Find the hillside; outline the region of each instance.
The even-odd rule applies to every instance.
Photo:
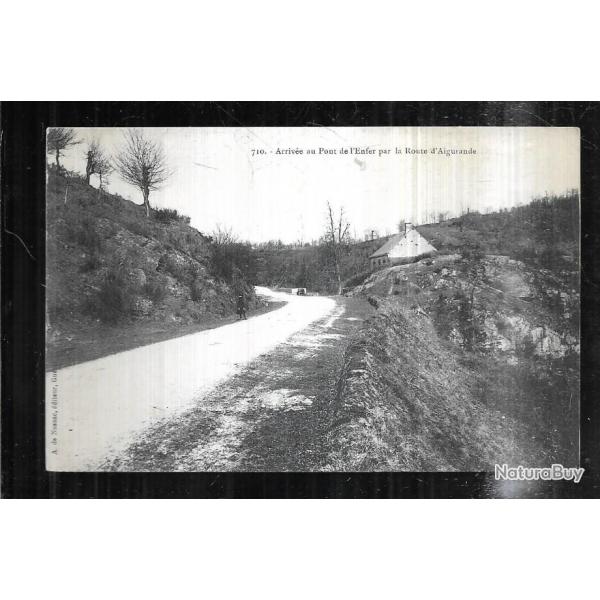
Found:
[[[54,368],[220,324],[235,314],[235,299],[238,293],[245,294],[251,310],[265,310],[267,306],[255,296],[253,286],[246,281],[239,270],[219,261],[222,251],[209,238],[190,226],[188,218],[168,209],[153,211],[151,218],[145,216],[144,207],[92,187],[76,174],[57,174],[55,169],[49,168],[47,185],[47,368]]]
[[[487,214],[470,212],[458,217],[418,226],[417,230],[442,254],[460,253],[466,250],[488,254],[501,255],[552,270],[576,269],[579,255],[579,195],[574,191],[561,195],[536,199],[526,205]],[[271,286],[304,287],[319,293],[336,293],[336,284],[332,253],[327,244],[322,239],[311,244],[297,245],[286,245],[279,242],[271,242],[255,248],[257,281],[263,285]],[[340,269],[344,288],[351,288],[362,282],[370,273],[369,256],[386,242],[390,235],[366,241],[349,240],[342,250]]]
[[[475,214],[418,229],[441,250],[437,256],[409,264],[381,269],[371,274],[347,293],[367,299],[378,311],[353,337],[346,351],[336,393],[330,407],[328,468],[335,470],[490,470],[497,463],[543,466],[555,462],[573,466],[578,463],[579,399],[579,309],[578,220],[564,217],[576,206],[574,197],[562,197],[558,204],[544,203],[490,215]]]
[[[579,253],[579,195],[575,190],[565,194],[537,199],[526,205],[487,214],[469,212],[459,217],[417,227],[418,231],[443,254],[450,254],[461,251],[466,248],[477,248],[486,254],[505,255],[515,259],[552,269],[577,268]]]

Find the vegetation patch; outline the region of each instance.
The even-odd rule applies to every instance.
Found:
[[[189,218],[171,209],[153,210],[149,219],[144,207],[89,185],[85,177],[50,166],[48,173],[47,198],[47,220],[48,242],[47,250],[48,364],[56,363],[61,356],[86,356],[99,339],[98,323],[110,328],[117,326],[128,331],[131,339],[138,339],[137,330],[152,331],[155,323],[161,327],[214,325],[215,320],[235,315],[235,299],[240,293],[244,294],[251,312],[263,307],[263,303],[255,296],[248,269],[251,265],[249,245],[231,244],[227,241],[216,249],[216,242],[189,225]],[[111,353],[110,342],[103,338],[102,347],[105,353]],[[120,344],[115,338],[115,348]]]
[[[180,214],[176,209],[163,208],[159,209],[153,209],[153,216],[156,221],[160,223],[166,224],[180,222],[187,224],[191,223],[190,222],[190,217]]]
[[[354,337],[347,350],[331,412],[329,443],[332,470],[491,470],[496,462],[537,466],[558,462],[575,466],[578,458],[579,331],[570,318],[578,302],[578,294],[554,273],[504,257],[487,257],[478,252],[465,252],[460,255],[386,269],[370,276],[360,296],[367,297],[378,313]]]

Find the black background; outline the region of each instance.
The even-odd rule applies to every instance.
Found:
[[[20,103],[1,104],[2,282],[2,491],[3,498],[151,497],[221,497],[244,498],[281,497],[321,498],[328,497],[415,497],[420,498],[491,497],[600,497],[600,410],[594,394],[598,381],[599,320],[596,316],[600,261],[594,261],[594,254],[600,247],[600,103],[574,102],[66,102]],[[45,128],[53,126],[85,127],[90,126],[243,126],[575,126],[581,128],[582,188],[582,324],[581,464],[586,470],[581,482],[538,482],[499,486],[492,473],[55,473],[45,472],[44,379],[45,175]]]

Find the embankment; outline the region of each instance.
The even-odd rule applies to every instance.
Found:
[[[478,266],[485,267],[486,278],[473,282],[471,264],[465,264],[456,256],[378,272],[357,293],[367,296],[378,312],[364,324],[348,346],[330,412],[328,469],[350,471],[469,471],[492,470],[496,463],[544,467],[556,462],[576,467],[578,456],[578,345],[564,343],[564,338],[576,340],[567,303],[552,314],[545,309],[545,298],[553,287],[530,291],[526,302],[508,293],[525,294],[513,281],[517,266],[490,258]],[[551,331],[550,326],[559,332],[557,345],[548,344],[546,337],[536,338],[538,330]],[[490,292],[500,279],[513,285],[506,293]]]

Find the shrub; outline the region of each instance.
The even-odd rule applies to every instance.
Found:
[[[168,294],[168,289],[166,280],[163,276],[158,276],[147,282],[143,287],[143,293],[155,303],[160,303],[164,301]]]
[[[159,269],[163,270],[169,273],[180,282],[185,284],[189,283],[189,274],[185,263],[177,260],[175,256],[168,254],[164,254],[159,261]]]
[[[458,293],[458,327],[464,341],[464,346],[466,350],[471,351],[478,349],[485,341],[484,319],[482,315],[476,312],[470,299],[465,293]]]
[[[248,281],[252,281],[256,280],[257,274],[257,268],[256,257],[250,245],[246,243],[228,243],[224,244],[212,244],[212,271],[215,276],[228,282],[232,282],[237,278],[241,277]]]
[[[102,321],[109,322],[116,322],[131,315],[134,308],[135,296],[125,275],[120,270],[111,270],[107,274],[100,287],[97,297],[97,301],[94,308],[97,315]]]
[[[152,234],[152,229],[147,222],[139,221],[135,220],[128,224],[127,227],[132,233],[145,237],[150,237]]]
[[[168,224],[174,222],[181,222],[189,224],[190,220],[190,217],[178,213],[178,211],[174,209],[165,208],[163,209],[155,209],[153,213],[155,220],[159,222],[164,224]]]
[[[191,287],[193,283],[203,272],[202,267],[196,262],[183,259],[174,254],[164,253],[159,260],[157,270],[162,272],[166,272],[170,274],[182,284]]]
[[[207,261],[210,256],[210,251],[207,247],[203,242],[197,240],[193,240],[189,246],[189,254],[197,260],[200,261]]]
[[[440,293],[432,307],[432,318],[436,331],[443,338],[447,340],[455,324],[456,320],[456,311],[452,299],[447,298],[443,293]]]
[[[195,280],[192,284],[190,290],[191,288],[191,298],[194,302],[198,302],[202,299],[203,287],[199,281]]]
[[[183,253],[190,254],[193,247],[192,243],[193,241],[189,233],[177,228],[167,230],[166,242]]]

